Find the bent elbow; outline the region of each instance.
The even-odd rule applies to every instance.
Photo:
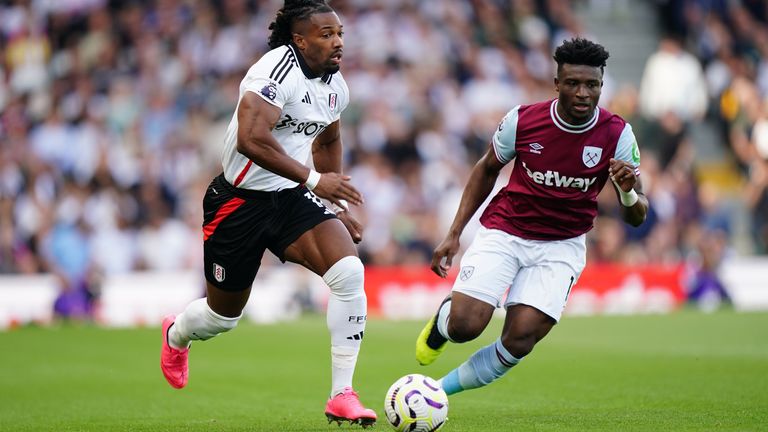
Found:
[[[646,215],[644,213],[643,215],[639,215],[635,217],[629,218],[628,217],[627,223],[636,228],[643,224],[644,223],[646,219]]]
[[[247,151],[246,147],[242,141],[241,140],[237,140],[236,147],[237,152],[245,155]]]
[[[236,148],[237,152],[245,156],[250,159],[254,160],[259,158],[258,146],[254,145],[247,140],[243,139],[238,139],[236,144]]]

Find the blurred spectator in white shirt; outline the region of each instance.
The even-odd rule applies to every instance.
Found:
[[[707,85],[703,75],[703,71],[698,59],[683,49],[679,40],[673,37],[665,37],[660,41],[658,50],[648,59],[643,74],[639,94],[641,111],[645,116],[655,119],[660,119],[672,112],[685,122],[700,120],[705,113],[708,105],[707,92]]]

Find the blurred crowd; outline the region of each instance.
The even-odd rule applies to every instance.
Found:
[[[267,50],[268,26],[283,1],[258,0],[15,0],[0,7],[0,273],[53,273],[59,277],[72,305],[96,293],[101,277],[139,270],[199,269],[202,264],[201,199],[209,180],[221,171],[220,154],[224,132],[237,102],[238,86],[248,67]],[[589,1],[543,0],[331,0],[345,27],[345,54],[342,70],[351,90],[351,102],[342,119],[346,171],[365,196],[366,206],[353,210],[366,227],[359,253],[368,265],[425,265],[451,221],[470,168],[484,151],[498,122],[513,105],[554,98],[552,50],[568,37],[590,34],[573,9],[590,6]],[[768,91],[768,9],[763,1],[680,1],[656,1],[662,21],[660,49],[647,60],[640,87],[612,76],[609,58],[602,105],[632,122],[642,150],[642,180],[653,206],[647,224],[632,230],[620,222],[616,199],[609,187],[601,196],[601,214],[590,237],[589,260],[635,263],[696,261],[699,270],[713,268],[729,248],[734,234],[733,191],[698,168],[696,144],[689,131],[701,122],[715,122],[725,161],[730,160],[740,180],[734,204],[747,209],[750,243],[746,253],[768,252],[768,113],[765,102]]]

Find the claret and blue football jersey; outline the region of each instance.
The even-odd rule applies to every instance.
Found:
[[[590,230],[597,214],[597,196],[609,178],[608,170],[610,158],[627,161],[635,167],[635,173],[639,175],[639,152],[632,128],[626,121],[604,109],[598,107],[590,120],[580,125],[573,125],[564,121],[557,112],[558,99],[528,105],[519,105],[510,110],[501,122],[492,139],[493,148],[498,160],[504,164],[514,160],[514,167],[509,182],[492,200],[481,217],[481,223],[487,228],[498,229],[523,238],[535,240],[558,240],[576,237]]]

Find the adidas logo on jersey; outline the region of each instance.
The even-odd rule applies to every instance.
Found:
[[[588,188],[596,182],[597,177],[590,178],[586,178],[563,176],[557,171],[548,170],[545,172],[531,171],[523,161],[522,165],[529,177],[536,183],[542,185],[560,187],[570,187],[579,189],[583,192],[587,192]]]
[[[309,95],[308,92],[306,92],[304,98],[302,100],[303,103],[309,104],[313,103],[311,101],[311,99]]]

